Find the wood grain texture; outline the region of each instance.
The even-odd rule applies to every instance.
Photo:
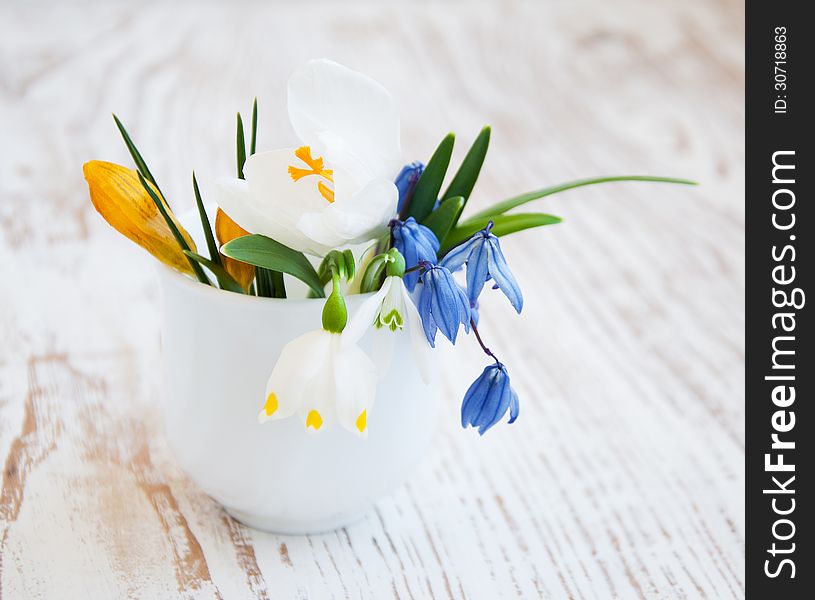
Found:
[[[4,3],[0,9],[0,451],[4,466],[0,504],[0,595],[4,598],[739,598],[744,596],[743,390],[743,11],[736,1],[644,1],[465,4],[228,4],[219,5]],[[484,122],[493,125],[492,146],[473,206],[574,177],[624,173],[688,176],[703,182],[698,189],[626,183],[573,191],[542,201],[539,208],[565,217],[564,224],[507,238],[503,248],[526,294],[523,321],[494,293],[484,302],[482,333],[508,366],[522,402],[519,421],[480,437],[458,427],[459,398],[485,362],[473,343],[460,343],[443,380],[447,400],[433,449],[413,478],[359,524],[324,536],[288,537],[255,532],[232,521],[175,467],[161,434],[159,306],[150,258],[116,235],[90,208],[80,164],[93,158],[129,163],[108,113],[121,115],[177,209],[193,206],[189,174],[194,166],[202,181],[231,172],[233,115],[258,95],[261,108],[260,149],[292,142],[285,110],[285,79],[295,64],[327,55],[376,77],[400,99],[405,158],[426,158],[446,130],[458,132],[457,161]]]

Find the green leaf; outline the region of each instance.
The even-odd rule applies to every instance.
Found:
[[[318,274],[304,254],[265,236],[256,234],[236,238],[221,247],[221,252],[226,256],[259,267],[288,274],[306,283],[318,297],[325,297],[324,291]]]
[[[243,294],[244,292],[239,283],[226,271],[224,267],[190,250],[183,250],[184,254],[201,264],[211,271],[215,276],[218,281],[220,288],[232,292]]]
[[[211,261],[221,266],[220,254],[218,250],[218,246],[214,238],[210,222],[201,198],[200,192],[194,172],[191,180],[193,180],[193,186],[196,203],[205,237]]]
[[[485,126],[481,131],[471,146],[449,186],[442,196],[443,201],[457,196],[463,197],[466,203],[470,196],[480,173],[489,145],[491,130],[490,126]]]
[[[158,191],[162,198],[165,198],[156,181],[143,158],[135,145],[126,129],[117,116],[113,114],[114,120],[127,148],[133,159],[137,169],[142,175],[146,179],[152,183]]]
[[[250,156],[255,154],[256,150],[257,128],[258,114],[257,103],[257,98],[255,97],[253,104],[251,127],[250,149],[249,152]]]
[[[443,241],[457,221],[465,204],[465,199],[460,196],[444,200],[437,209],[428,215],[424,220],[422,224],[431,229],[438,239]]]
[[[164,219],[168,227],[182,250],[186,252],[190,250],[190,248],[178,229],[175,223],[168,213],[168,210],[164,203],[157,195],[146,181],[143,175],[139,171],[138,175],[140,182],[151,198]],[[208,285],[212,284],[197,262],[187,257],[190,265],[200,282]]]
[[[644,176],[608,176],[575,180],[519,195],[497,203],[473,215],[467,221],[504,213],[528,202],[564,191],[584,186],[610,182],[636,181],[670,183],[686,185],[698,185],[698,183],[690,180],[677,178]]]
[[[417,184],[408,207],[405,207],[406,213],[405,218],[412,216],[420,223],[429,215],[438,198],[439,192],[449,164],[453,149],[455,137],[453,133],[449,133],[440,143],[428,163]]]
[[[452,247],[465,240],[486,227],[491,219],[494,223],[491,232],[498,237],[526,229],[560,223],[563,219],[553,215],[541,213],[519,213],[510,215],[501,215],[475,220],[471,220],[456,227],[451,231],[442,243],[442,252],[444,253]]]
[[[236,144],[237,170],[238,178],[245,179],[243,170],[246,159],[246,149],[243,124],[241,114],[237,113]]]

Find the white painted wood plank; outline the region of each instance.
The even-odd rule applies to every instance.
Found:
[[[654,3],[628,1],[613,3],[392,4],[199,6],[91,4],[82,7],[5,4],[0,9],[0,268],[0,453],[5,461],[0,508],[0,593],[1,597],[300,598],[737,598],[744,597],[743,414],[743,12],[738,2],[689,0]],[[189,172],[194,167],[204,181],[231,171],[233,113],[260,96],[262,149],[289,143],[284,87],[289,70],[304,59],[325,54],[379,78],[400,99],[405,157],[427,157],[446,130],[458,132],[457,160],[483,123],[493,124],[492,148],[472,206],[558,181],[600,173],[682,174],[702,181],[698,189],[632,184],[588,188],[541,201],[536,208],[564,216],[565,224],[508,238],[503,246],[526,294],[524,317],[516,317],[500,294],[487,297],[482,310],[484,336],[508,366],[522,403],[519,421],[481,438],[457,425],[460,396],[485,363],[468,338],[449,359],[440,427],[433,450],[410,481],[361,522],[337,533],[299,538],[254,532],[232,521],[177,470],[160,433],[158,299],[149,258],[118,237],[90,208],[80,166],[90,157],[128,162],[107,113],[115,110],[126,122],[176,207],[190,207]]]

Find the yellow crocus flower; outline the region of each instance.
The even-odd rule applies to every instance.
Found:
[[[91,200],[98,213],[117,231],[149,252],[160,261],[186,274],[194,274],[190,264],[154,202],[140,182],[136,171],[114,163],[93,160],[84,164],[83,169],[84,176],[88,184]],[[190,236],[176,220],[171,211],[167,210],[191,250],[195,251],[196,247]],[[158,190],[153,189],[160,198]]]

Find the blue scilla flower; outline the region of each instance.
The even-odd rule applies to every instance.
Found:
[[[428,228],[416,222],[412,216],[405,221],[401,221],[397,219],[392,220],[390,224],[392,229],[393,245],[404,256],[406,269],[414,268],[423,261],[433,264],[437,263],[437,253],[440,247],[439,241],[433,232]],[[413,291],[419,278],[419,271],[413,271],[405,274],[404,281],[408,291]]]
[[[501,419],[509,409],[510,417],[508,423],[512,423],[517,419],[519,412],[519,403],[517,394],[511,386],[508,373],[503,363],[497,362],[486,367],[481,374],[472,384],[467,391],[463,400],[461,412],[462,425],[465,429],[469,426],[477,427],[481,436]]]
[[[431,346],[435,347],[436,330],[441,330],[442,334],[453,343],[455,343],[459,328],[462,323],[467,333],[470,329],[470,304],[465,291],[461,287],[446,268],[423,261],[420,265],[422,269],[422,285],[418,305],[418,309],[426,337]]]
[[[419,161],[415,161],[404,166],[395,179],[395,184],[398,190],[398,206],[397,211],[400,213],[411,198],[420,177],[425,169],[425,165]]]
[[[494,223],[490,221],[486,228],[473,234],[469,239],[452,249],[442,260],[440,265],[454,272],[466,264],[466,275],[467,291],[470,302],[474,304],[481,292],[485,283],[492,278],[495,282],[495,287],[499,288],[507,297],[517,312],[521,312],[523,304],[522,292],[515,278],[509,269],[501,249],[498,238],[490,232]]]

